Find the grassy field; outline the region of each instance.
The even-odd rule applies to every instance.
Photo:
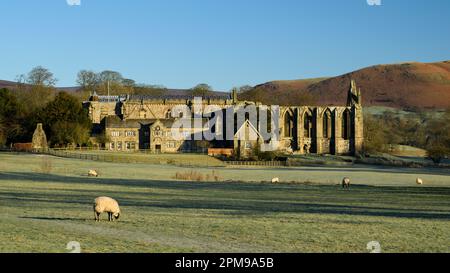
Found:
[[[47,160],[43,156],[0,154],[0,252],[67,252],[66,246],[69,241],[79,241],[82,252],[367,252],[367,242],[379,240],[383,252],[450,252],[450,171],[440,169],[403,169],[372,167],[354,167],[248,168],[242,169],[201,167],[193,169],[204,174],[215,170],[227,182],[187,182],[175,181],[174,174],[192,169],[169,165],[123,164],[104,163],[58,158]],[[93,222],[92,200],[99,195],[111,196],[120,202],[124,216],[117,223]],[[355,185],[348,191],[337,186],[343,176],[350,176]],[[99,169],[101,178],[88,178],[86,174],[90,168]],[[423,177],[426,185],[422,187],[414,185],[417,176]],[[276,176],[284,183],[275,185],[265,182]]]
[[[134,152],[117,152],[93,150],[89,151],[90,150],[71,150],[69,151],[59,151],[65,153],[92,156],[97,157],[97,156],[103,159],[107,159],[106,161],[118,163],[135,163],[158,164],[166,165],[164,164],[179,166],[188,166],[211,167],[222,167],[226,165],[218,159],[202,154],[158,154]]]

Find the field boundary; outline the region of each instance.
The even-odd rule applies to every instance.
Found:
[[[109,154],[83,153],[83,150],[78,151],[76,150],[56,149],[48,148],[46,149],[38,149],[22,151],[16,151],[9,149],[0,149],[0,152],[19,153],[46,155],[64,158],[93,161],[111,163],[133,163],[137,164],[141,163],[146,164],[154,164],[158,165],[163,164],[167,164],[179,166],[184,167],[197,167],[202,166],[204,167],[215,166],[219,167],[219,165],[212,162],[208,162],[208,160],[205,160],[204,164],[197,164],[184,161],[178,162],[175,160],[167,159],[163,159],[159,162],[152,162],[143,158],[130,156],[132,153],[116,154]],[[222,167],[226,166],[223,162],[219,161],[223,164]],[[193,155],[190,153],[186,155]]]
[[[287,167],[288,165],[287,161],[223,161],[229,166],[259,166],[278,167]]]

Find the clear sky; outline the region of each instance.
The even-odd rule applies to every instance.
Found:
[[[75,84],[76,74],[80,69],[105,70],[116,70],[140,83],[161,84],[171,88],[189,88],[199,83],[208,83],[217,90],[229,90],[234,86],[248,84],[253,85],[272,80],[306,78],[338,75],[370,65],[410,61],[431,62],[450,59],[450,0],[381,0],[381,6],[369,6],[366,0],[128,0],[81,0],[81,6],[69,6],[66,0],[0,0],[0,79],[11,80],[39,65],[49,68],[59,80],[57,86],[70,86]]]

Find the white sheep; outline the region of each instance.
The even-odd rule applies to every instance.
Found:
[[[119,220],[120,214],[120,210],[119,205],[117,201],[109,197],[99,197],[95,199],[95,200],[93,208],[94,209],[95,219],[96,221],[100,221],[100,217],[101,213],[106,212],[108,213],[108,221],[114,221],[114,218]]]
[[[350,187],[350,178],[346,177],[345,177],[342,182],[342,187],[345,188],[349,189]]]
[[[277,177],[272,179],[272,183],[280,183],[280,179]]]
[[[421,178],[417,178],[416,180],[416,184],[419,185],[423,185],[423,180]]]
[[[88,175],[90,177],[98,177],[99,176],[97,171],[95,170],[89,170]]]

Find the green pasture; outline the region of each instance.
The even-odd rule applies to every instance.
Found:
[[[361,166],[277,168],[181,167],[168,164],[159,165],[143,164],[107,163],[31,155],[0,153],[0,252],[67,252],[67,242],[75,241],[80,243],[82,252],[333,252],[367,252],[367,242],[379,241],[383,252],[450,252],[450,172],[444,169],[403,169]],[[94,198],[102,195],[111,196],[119,201],[123,214],[117,223],[95,222],[92,207]],[[207,174],[213,170],[220,174],[222,182],[197,182],[175,181],[175,173],[191,170]],[[343,176],[351,177],[353,185],[350,190],[343,190],[338,185]],[[87,178],[88,169],[98,169],[100,178]],[[415,177],[421,177],[425,182],[425,186],[416,186]],[[280,177],[281,184],[268,183],[274,177]]]

